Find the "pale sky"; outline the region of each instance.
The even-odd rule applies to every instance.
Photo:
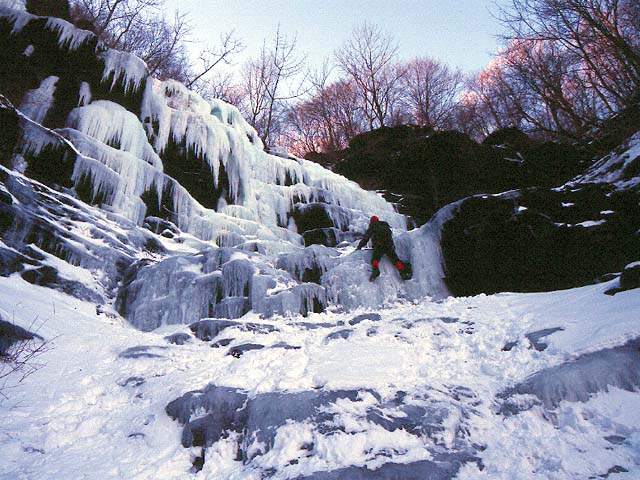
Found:
[[[290,38],[297,34],[297,42],[300,52],[306,52],[309,65],[318,66],[348,39],[353,30],[365,22],[374,23],[398,41],[400,59],[406,60],[421,56],[428,56],[445,62],[452,67],[460,67],[465,73],[477,71],[486,66],[499,45],[496,35],[500,30],[499,22],[491,16],[490,10],[496,12],[495,0],[269,0],[167,0],[167,6],[188,14],[194,27],[193,37],[215,43],[221,33],[233,29],[247,47],[243,55],[256,55],[265,38],[272,39],[278,27]]]

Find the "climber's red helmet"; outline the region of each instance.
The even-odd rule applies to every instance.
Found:
[[[380,219],[375,215],[374,215],[370,217],[370,222],[376,222]]]

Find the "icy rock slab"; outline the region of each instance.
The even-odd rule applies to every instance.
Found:
[[[625,473],[629,471],[625,468],[619,465],[614,465],[613,467],[609,468],[609,470],[605,473],[598,476],[601,478],[608,478],[610,475],[618,473]]]
[[[544,351],[548,346],[548,344],[542,340],[552,334],[558,331],[563,331],[564,329],[560,327],[556,327],[552,328],[549,328],[525,334],[525,337],[529,340],[531,347],[538,351]]]
[[[500,393],[498,397],[504,400],[498,412],[505,415],[513,415],[539,404],[548,409],[556,408],[561,401],[586,402],[592,394],[615,387],[629,391],[634,391],[640,387],[640,337],[618,347],[609,348],[582,355],[574,360],[537,372],[521,383]]]
[[[348,339],[354,331],[353,329],[343,329],[331,333],[325,337],[325,338],[322,343],[327,344],[330,342],[334,340],[343,339]]]
[[[265,324],[250,322],[244,322],[228,320],[214,319],[204,319],[194,323],[189,326],[190,330],[201,340],[205,341],[209,341],[216,337],[220,332],[229,327],[238,327],[243,330],[258,333],[269,333],[277,330],[276,326],[269,324]]]
[[[209,385],[203,390],[190,392],[169,403],[166,408],[167,415],[184,425],[182,439],[183,446],[210,446],[225,436],[225,432],[232,431],[240,433],[241,437],[238,443],[239,457],[246,463],[259,454],[264,454],[272,447],[278,428],[290,421],[313,421],[318,427],[328,431],[337,427],[331,425],[335,414],[324,411],[322,407],[334,403],[340,399],[357,400],[360,391],[312,391],[288,394],[284,393],[271,393],[261,394],[251,398],[244,392],[231,388]],[[263,445],[261,449],[250,448],[252,444]]]
[[[269,348],[281,348],[287,350],[298,350],[302,348],[302,347],[294,345],[291,345],[284,342],[278,342],[274,344]]]
[[[292,325],[305,329],[310,330],[322,328],[331,328],[335,326],[333,323],[323,322],[316,322],[318,323],[310,322],[297,322]]]
[[[605,436],[604,439],[608,442],[614,445],[619,445],[623,443],[626,439],[626,437],[619,435],[608,435],[610,436]]]
[[[463,387],[416,396],[400,392],[392,400],[385,401],[374,391],[367,390],[307,391],[293,393],[271,392],[253,396],[233,388],[209,385],[203,389],[187,393],[168,404],[165,410],[169,416],[183,425],[182,444],[185,448],[204,447],[202,456],[193,461],[195,469],[201,469],[206,460],[207,448],[219,441],[233,439],[237,450],[236,455],[251,471],[262,470],[267,477],[278,472],[272,467],[262,468],[263,462],[280,437],[280,428],[289,428],[295,424],[311,426],[310,436],[290,439],[287,449],[297,456],[289,465],[296,465],[314,454],[315,442],[327,442],[336,435],[356,434],[350,427],[357,418],[358,432],[371,430],[376,438],[382,439],[398,434],[414,445],[424,445],[424,462],[414,456],[411,463],[402,464],[402,447],[379,445],[374,442],[362,453],[378,464],[387,465],[373,471],[366,468],[337,465],[332,472],[320,472],[304,478],[331,478],[343,479],[364,478],[452,478],[463,463],[470,461],[480,461],[474,456],[478,447],[470,443],[466,421],[474,414],[475,394]],[[303,478],[286,476],[286,472],[280,472],[282,478]]]
[[[103,297],[94,291],[88,288],[80,282],[72,280],[65,279],[59,276],[55,268],[46,265],[41,267],[27,269],[21,273],[21,277],[26,281],[32,284],[46,287],[58,290],[79,299],[98,304],[104,303]]]
[[[301,480],[398,480],[448,480],[454,478],[462,465],[472,461],[479,462],[478,458],[466,453],[456,453],[448,454],[444,453],[436,456],[433,461],[425,460],[406,464],[388,463],[376,469],[369,469],[365,467],[349,467],[326,472],[318,472],[308,476],[297,478]]]
[[[165,358],[164,355],[159,354],[152,351],[155,349],[161,350],[165,350],[169,347],[163,346],[141,346],[131,347],[125,350],[118,355],[118,358],[125,359],[153,358]]]
[[[124,388],[129,387],[134,387],[132,388],[138,387],[146,383],[146,381],[143,377],[137,376],[131,376],[120,382],[117,384]]]
[[[231,344],[235,339],[233,338],[224,338],[212,343],[210,347],[216,348],[225,347]]]
[[[186,343],[190,342],[192,337],[188,334],[183,332],[179,332],[163,337],[166,341],[172,344],[179,345],[183,345]]]
[[[450,324],[451,323],[455,323],[460,321],[460,319],[455,317],[439,317],[438,319],[444,323]]]
[[[554,328],[549,328],[527,333],[523,336],[529,341],[529,348],[538,351],[545,351],[549,344],[542,340],[555,332],[564,330],[563,328],[559,327],[552,327]],[[519,341],[514,339],[513,341],[509,341],[503,346],[502,351],[511,351],[514,347],[518,345]]]
[[[366,314],[362,314],[355,317],[349,320],[348,323],[353,326],[367,320],[376,322],[381,320],[382,319],[381,315],[380,315],[376,313],[368,313]]]
[[[25,266],[36,266],[40,264],[35,260],[14,250],[0,247],[0,276],[6,277],[13,273],[22,271]]]
[[[239,359],[242,355],[248,351],[255,350],[259,350],[264,348],[265,346],[260,344],[252,343],[245,343],[247,344],[242,344],[235,346],[229,350],[230,351],[226,354]]]

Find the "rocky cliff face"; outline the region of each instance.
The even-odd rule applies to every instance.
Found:
[[[514,189],[534,187],[554,187],[569,180],[582,171],[596,153],[593,146],[573,146],[535,140],[516,129],[504,129],[493,133],[480,144],[457,131],[434,131],[419,127],[402,125],[377,130],[357,136],[350,143],[349,148],[339,154],[340,160],[335,163],[333,169],[367,188],[373,188],[389,192],[389,199],[398,203],[399,210],[410,216],[420,225],[426,222],[435,211],[447,204],[475,194],[493,194]]]

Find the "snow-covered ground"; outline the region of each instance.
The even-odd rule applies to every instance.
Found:
[[[207,342],[194,337],[187,326],[166,326],[151,332],[139,332],[117,316],[97,313],[95,305],[28,283],[16,275],[0,279],[0,316],[33,331],[48,341],[48,350],[37,359],[42,368],[5,392],[9,396],[0,403],[0,479],[219,479],[300,478],[329,471],[346,472],[343,476],[316,476],[312,478],[424,478],[410,468],[398,476],[382,476],[386,465],[430,465],[449,452],[461,459],[453,471],[459,479],[535,479],[640,478],[640,394],[628,386],[617,369],[638,376],[637,340],[640,336],[640,289],[604,295],[618,280],[572,290],[532,294],[506,294],[395,304],[392,308],[263,320],[250,313],[239,321],[272,324],[276,330],[229,327]],[[228,387],[258,404],[258,399],[275,398],[294,413],[274,428],[267,446],[235,429],[207,448],[203,470],[196,473],[192,466],[202,447],[183,448],[183,425],[167,415],[166,405],[189,392],[209,386]],[[573,401],[566,391],[551,406],[538,390],[514,393],[532,374],[554,371],[543,383],[559,391],[568,384],[588,401]],[[290,403],[329,392],[359,392],[355,395],[341,394],[319,408],[330,420],[302,419]],[[189,333],[191,339],[182,345],[169,343],[164,337],[177,332]],[[247,343],[265,346],[259,349],[228,355],[234,348]],[[432,415],[417,429],[411,410]],[[629,359],[614,348],[630,342],[634,345]],[[349,468],[365,466],[370,476],[349,475]],[[576,366],[567,378],[553,368],[560,365]],[[226,346],[210,346],[221,339],[234,339]],[[588,393],[609,383],[608,391]],[[191,412],[202,418],[209,410]],[[620,358],[630,363],[615,365]],[[243,449],[244,461],[237,455]]]
[[[103,86],[83,82],[77,90],[78,105],[55,131],[39,125],[55,102],[57,76],[44,77],[39,87],[26,93],[18,112],[3,104],[7,118],[14,118],[22,140],[10,163],[15,170],[0,166],[1,255],[0,300],[0,329],[9,321],[36,334],[45,341],[43,352],[31,363],[41,367],[20,383],[18,375],[3,376],[9,365],[0,362],[0,479],[205,479],[228,480],[289,479],[336,480],[381,479],[563,479],[640,478],[640,289],[604,295],[618,280],[563,292],[448,298],[439,244],[440,228],[457,206],[447,206],[422,228],[406,232],[407,220],[378,195],[311,162],[284,154],[270,155],[236,108],[218,101],[208,102],[176,82],[151,79],[143,62],[130,54],[99,48],[104,81],[121,82],[125,93],[144,86],[140,113],[97,95]],[[381,279],[369,284],[368,251],[352,252],[373,213],[392,225],[399,256],[413,263],[414,279],[403,283],[385,259]],[[25,12],[24,1],[3,2],[0,16],[12,25],[12,36],[36,27],[55,33],[62,51],[80,49],[92,35],[60,19],[41,20]],[[68,192],[51,189],[61,181],[42,174],[45,185],[22,176],[47,146],[64,150],[74,164],[67,182],[105,210],[85,205]],[[605,156],[581,181],[608,182],[625,189],[638,185],[634,169],[640,137],[635,136],[620,154]],[[210,167],[211,190],[197,198],[165,168],[190,156],[167,153],[171,143],[184,146]],[[330,247],[315,244],[305,249],[308,233],[337,237]],[[235,318],[251,310],[239,320],[206,319],[193,326],[184,325],[205,315]],[[47,158],[46,170],[56,171],[60,165]],[[200,204],[213,195],[215,209]],[[169,230],[154,235],[156,222]]]

